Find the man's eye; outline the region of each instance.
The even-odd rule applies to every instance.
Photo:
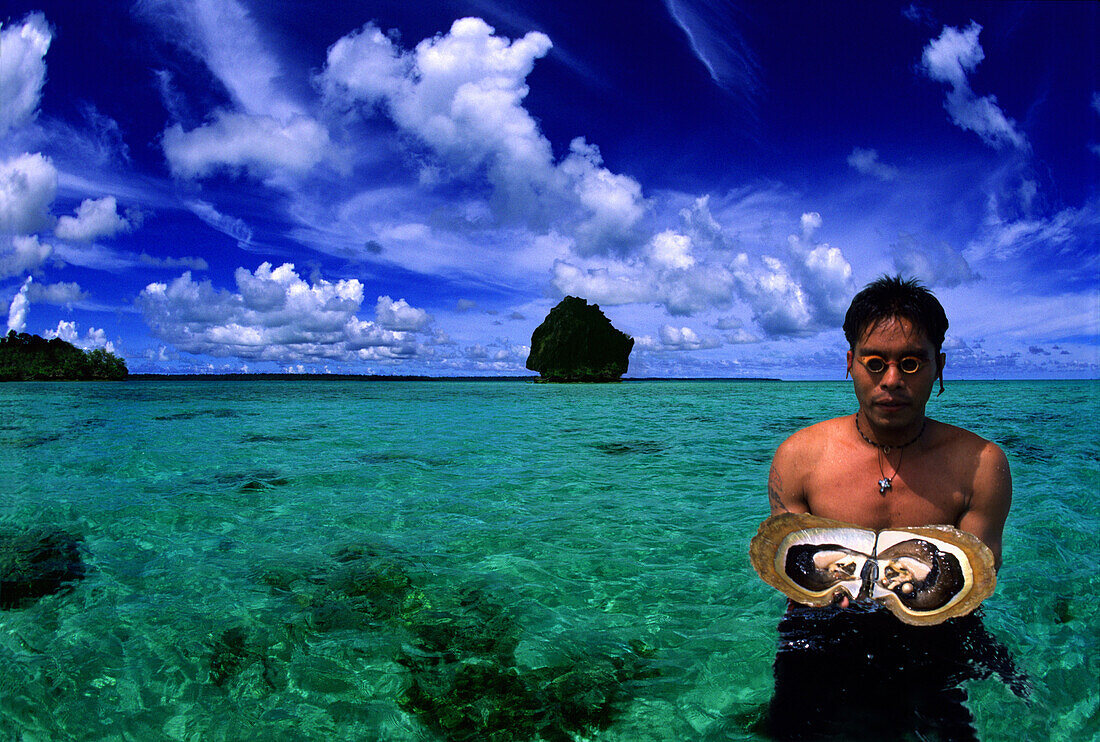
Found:
[[[887,365],[882,358],[875,356],[872,356],[865,358],[863,362],[868,371],[872,373],[880,373],[886,369]]]
[[[923,362],[921,359],[914,357],[904,357],[899,362],[899,367],[902,372],[909,374],[916,373],[923,366]]]

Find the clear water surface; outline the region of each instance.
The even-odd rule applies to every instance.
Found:
[[[771,452],[785,436],[808,423],[854,410],[850,385],[820,382],[632,382],[606,386],[540,385],[526,382],[164,381],[0,385],[0,527],[59,526],[81,536],[89,574],[72,592],[0,613],[0,740],[418,740],[463,739],[471,719],[510,704],[571,740],[753,740],[752,723],[770,696],[776,625],[785,599],[756,578],[747,558],[748,542],[766,511],[764,485]],[[985,603],[986,624],[1013,652],[1034,686],[1030,703],[1017,698],[996,678],[969,683],[970,705],[983,740],[1091,740],[1098,734],[1100,467],[1098,382],[957,382],[929,406],[932,417],[963,425],[1003,445],[1013,467],[1015,496],[997,593]],[[576,701],[583,728],[556,727],[531,698]]]

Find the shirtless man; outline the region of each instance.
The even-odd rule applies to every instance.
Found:
[[[1011,481],[1007,459],[997,446],[968,431],[926,417],[925,408],[937,379],[941,389],[945,355],[940,351],[949,322],[937,299],[918,283],[885,276],[864,288],[853,300],[842,326],[848,343],[847,372],[852,377],[858,408],[856,413],[821,422],[792,434],[774,453],[768,484],[771,513],[809,513],[874,529],[945,524],[973,533],[990,548],[1000,567],[1002,534],[1011,503]],[[943,669],[944,680],[926,677],[924,664],[917,675],[901,678],[890,668],[876,667],[867,643],[888,632],[890,646],[878,652],[877,662],[908,664],[906,657],[885,659],[901,643],[930,641],[938,634],[930,628],[902,627],[895,617],[852,603],[844,596],[835,607],[808,609],[792,605],[780,627],[781,643],[776,662],[776,693],[770,713],[773,731],[782,738],[806,738],[807,730],[825,731],[813,716],[827,713],[834,706],[845,707],[847,716],[836,723],[845,726],[861,717],[852,713],[851,702],[863,700],[889,717],[902,717],[900,705],[913,702],[912,717],[924,719],[932,711],[956,717],[930,729],[950,739],[973,739],[968,715],[961,703],[966,694],[954,686],[946,696],[939,687],[929,699],[913,699],[926,691],[925,685],[950,685],[957,668]],[[833,700],[807,704],[808,694],[820,695],[824,679],[813,676],[828,673]],[[847,670],[836,669],[836,662],[849,662],[848,654],[858,655]],[[858,688],[845,686],[845,674],[858,676]],[[937,647],[952,639],[936,638]],[[875,735],[888,733],[876,727]]]
[[[948,323],[942,307],[931,293],[914,283],[886,277],[869,285],[854,298],[843,327],[851,349],[847,352],[847,373],[852,376],[858,412],[816,424],[791,435],[776,451],[769,476],[768,489],[772,515],[781,512],[809,513],[875,529],[946,524],[974,534],[991,549],[1000,567],[1002,533],[1011,502],[1011,480],[1007,458],[997,446],[968,431],[926,417],[925,408],[936,380],[942,380],[945,358],[941,348]]]

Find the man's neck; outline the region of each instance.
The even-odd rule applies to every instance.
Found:
[[[916,442],[922,435],[926,427],[928,418],[922,414],[908,426],[899,429],[889,428],[882,428],[874,425],[861,410],[857,415],[857,421],[858,431],[864,439],[881,448],[895,448],[906,447]]]

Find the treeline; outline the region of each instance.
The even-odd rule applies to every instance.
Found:
[[[12,331],[6,337],[0,338],[0,381],[55,380],[122,380],[129,374],[124,360],[103,349],[85,351],[59,338],[48,340],[36,335]]]

